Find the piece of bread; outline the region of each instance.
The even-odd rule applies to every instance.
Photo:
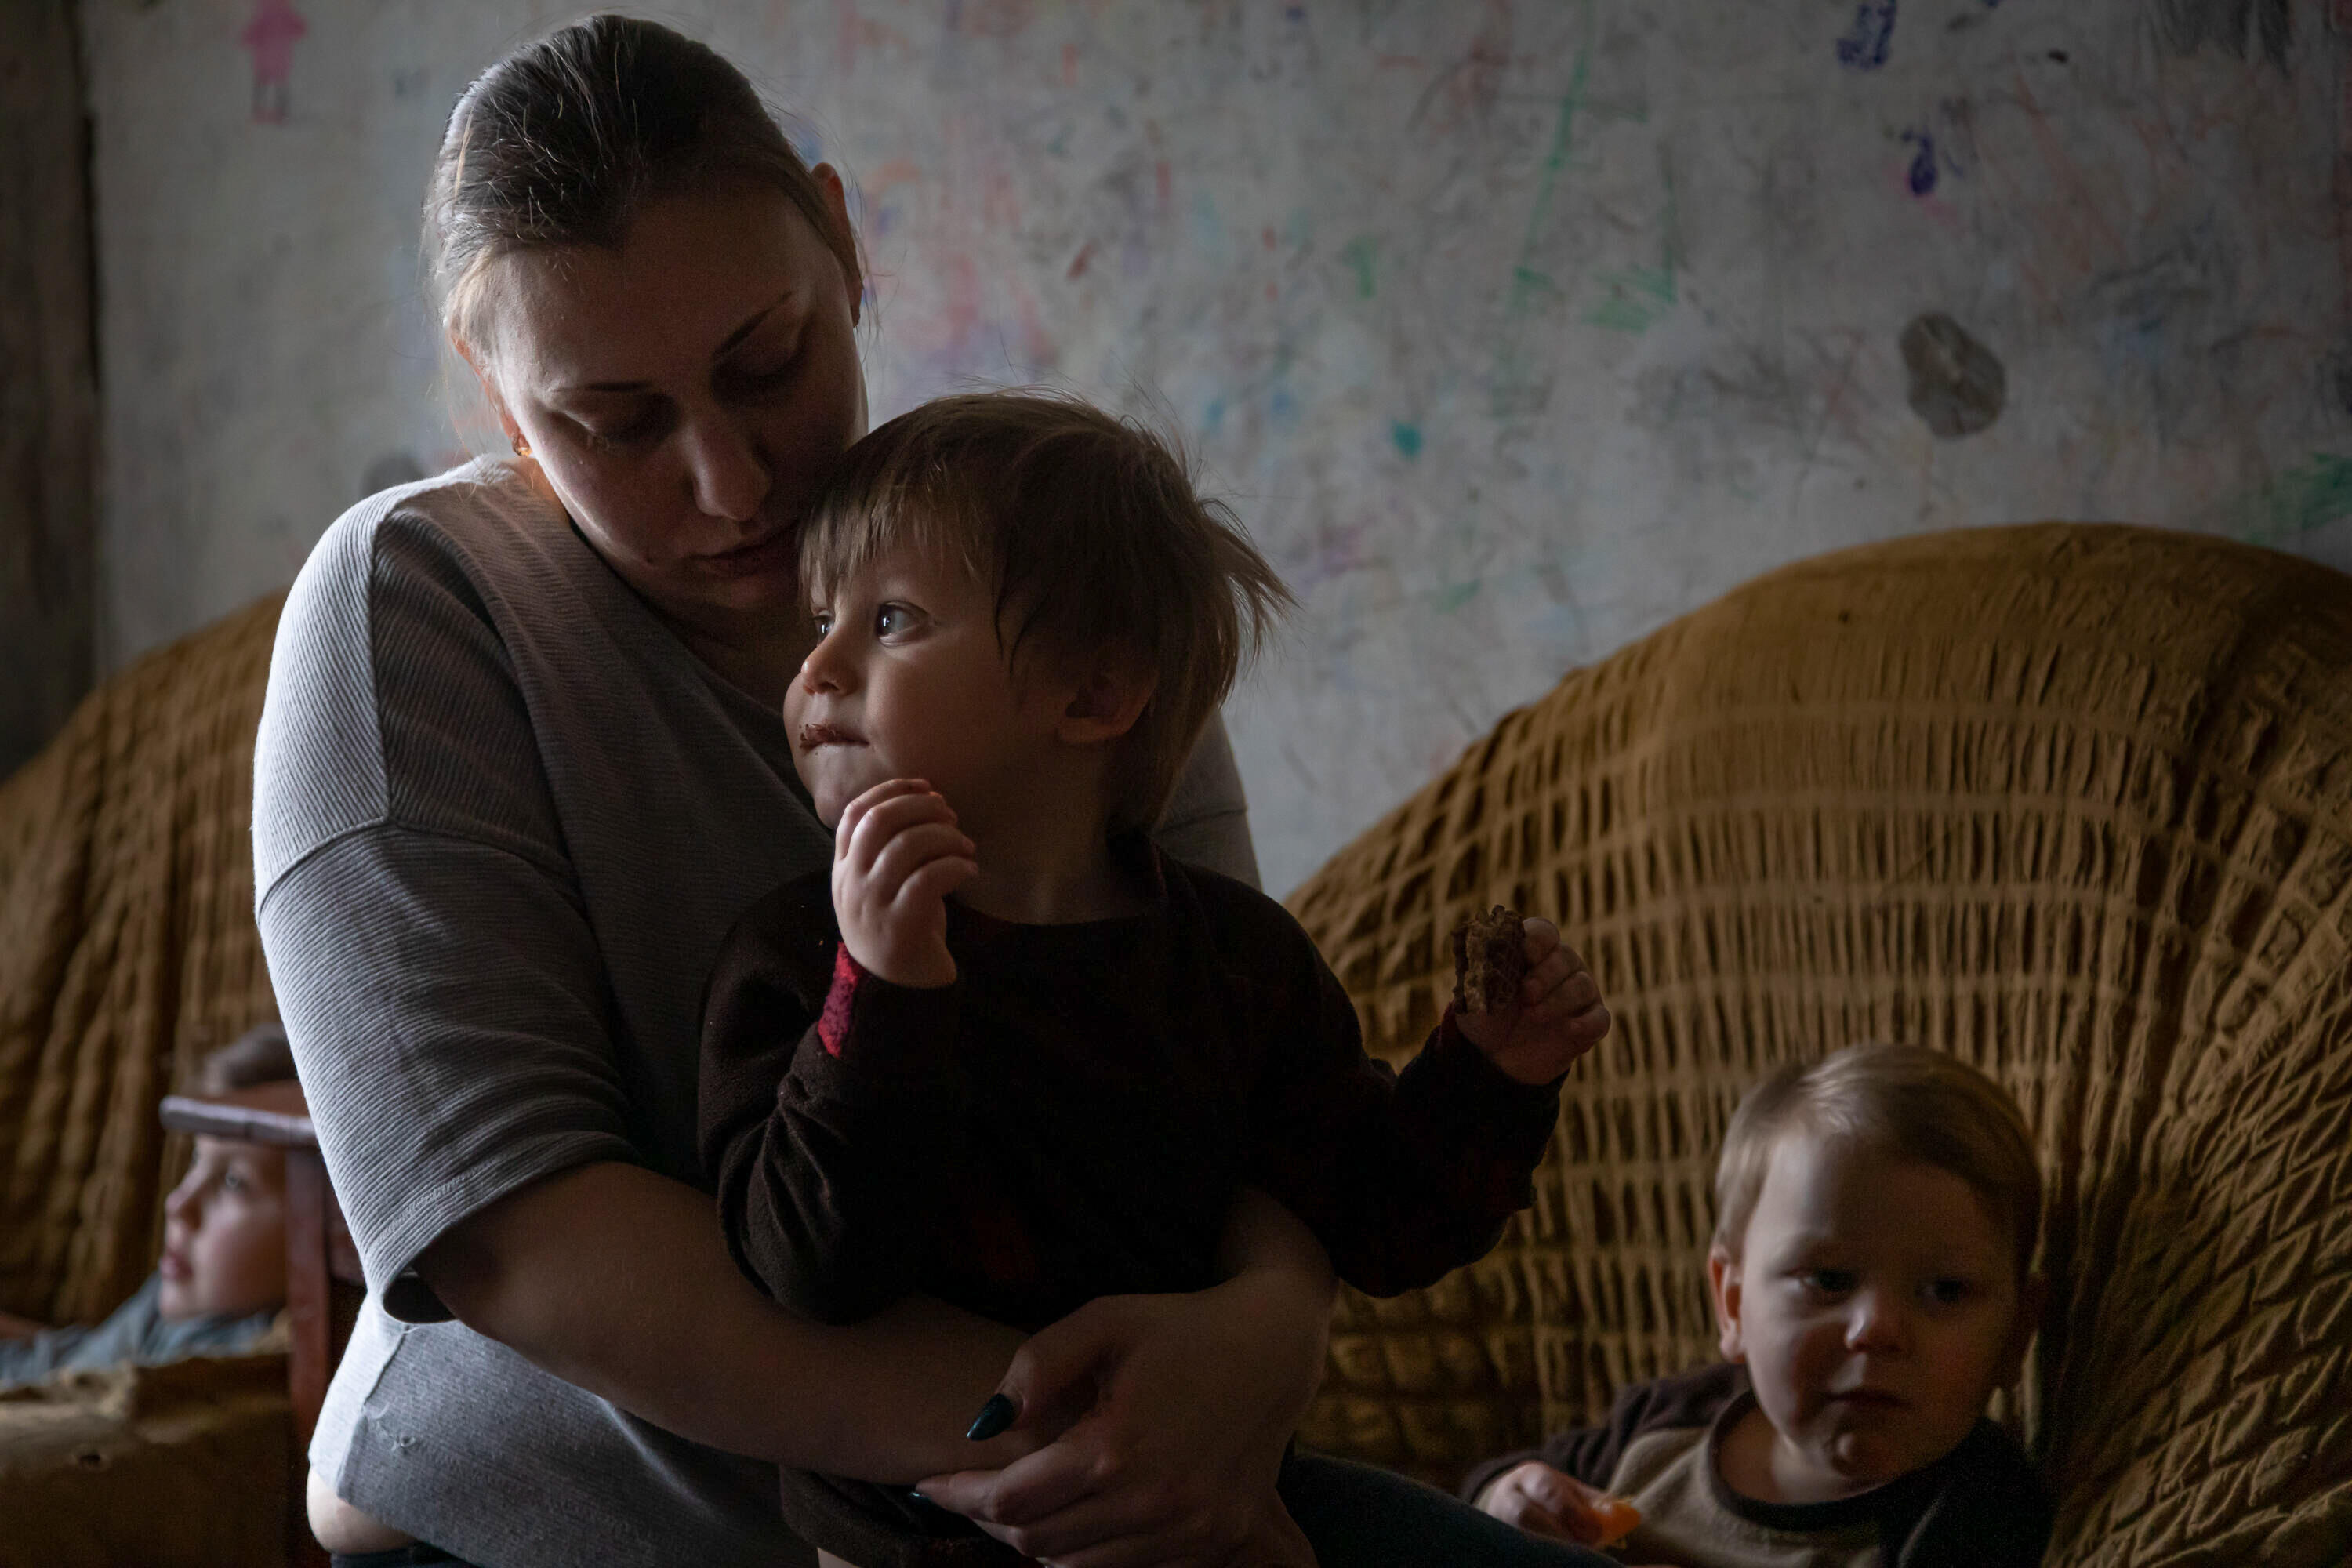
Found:
[[[1516,1005],[1519,986],[1526,974],[1524,920],[1517,912],[1498,904],[1489,913],[1471,915],[1452,933],[1456,972],[1455,1004],[1465,1012],[1478,1013],[1496,1011]]]

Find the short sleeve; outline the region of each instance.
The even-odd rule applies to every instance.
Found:
[[[1152,838],[1167,854],[1258,889],[1260,875],[1248,824],[1246,800],[1226,727],[1221,714],[1213,716],[1181,772]]]
[[[341,836],[280,878],[261,906],[263,941],[323,1152],[368,1280],[395,1318],[429,1322],[448,1315],[408,1270],[415,1257],[454,1224],[524,1184],[581,1163],[638,1161],[613,1053],[597,949],[580,912],[543,868],[502,847],[386,824]]]
[[[257,912],[264,950],[327,1162],[370,1283],[394,1316],[431,1321],[448,1314],[407,1271],[417,1255],[451,1226],[521,1184],[582,1163],[637,1159],[616,1057],[609,988],[512,669],[478,586],[423,521],[350,513],[323,542],[290,596],[279,630],[257,754],[255,819]]]

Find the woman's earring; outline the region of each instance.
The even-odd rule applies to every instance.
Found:
[[[511,442],[514,452],[520,457],[528,458],[531,457],[531,450],[527,439],[518,431],[512,436]]]

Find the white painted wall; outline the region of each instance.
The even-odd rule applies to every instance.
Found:
[[[881,295],[868,361],[877,417],[968,380],[1055,378],[1112,403],[1164,409],[1302,595],[1305,614],[1231,710],[1270,886],[1287,888],[1515,705],[1585,663],[1769,566],[1832,547],[1927,529],[2049,517],[2125,520],[2224,531],[2352,568],[2352,328],[2335,182],[2349,49],[2313,3],[2258,0],[2253,14],[2292,21],[2283,55],[2229,33],[2223,0],[774,0],[654,11],[726,51],[807,121],[805,142],[853,175]],[[320,529],[375,480],[459,457],[415,260],[416,206],[445,113],[467,78],[508,45],[572,13],[520,0],[302,0],[279,122],[245,33],[288,0],[86,0],[97,125],[107,452],[102,604],[115,661],[287,582]],[[2006,399],[1989,429],[1942,438],[1910,405],[1902,333],[1941,311],[2000,363]]]

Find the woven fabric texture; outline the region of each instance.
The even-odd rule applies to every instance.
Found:
[[[97,1321],[131,1294],[153,1267],[162,1234],[162,1199],[186,1158],[185,1138],[163,1132],[155,1115],[162,1097],[187,1079],[205,1053],[276,1013],[253,915],[250,807],[254,742],[280,599],[274,596],[141,660],[89,696],[47,748],[0,786],[0,1310],[54,1322]]]
[[[1452,987],[1447,933],[1464,912],[1496,900],[1554,917],[1590,960],[1617,1017],[1612,1036],[1571,1074],[1536,1202],[1490,1258],[1414,1296],[1343,1300],[1310,1441],[1449,1481],[1471,1461],[1601,1417],[1617,1387],[1717,1356],[1703,1278],[1716,1149],[1738,1095],[1774,1065],[1870,1037],[1920,1042],[1966,1057],[2018,1095],[2043,1152],[2050,1310],[2021,1388],[2006,1401],[2062,1500],[2053,1563],[2337,1563],[2352,1557],[2352,580],[2294,559],[2213,539],[2112,526],[2048,525],[1932,535],[1834,554],[1772,574],[1563,681],[1338,856],[1290,900],[1357,1000],[1372,1048],[1392,1058],[1417,1046]]]

